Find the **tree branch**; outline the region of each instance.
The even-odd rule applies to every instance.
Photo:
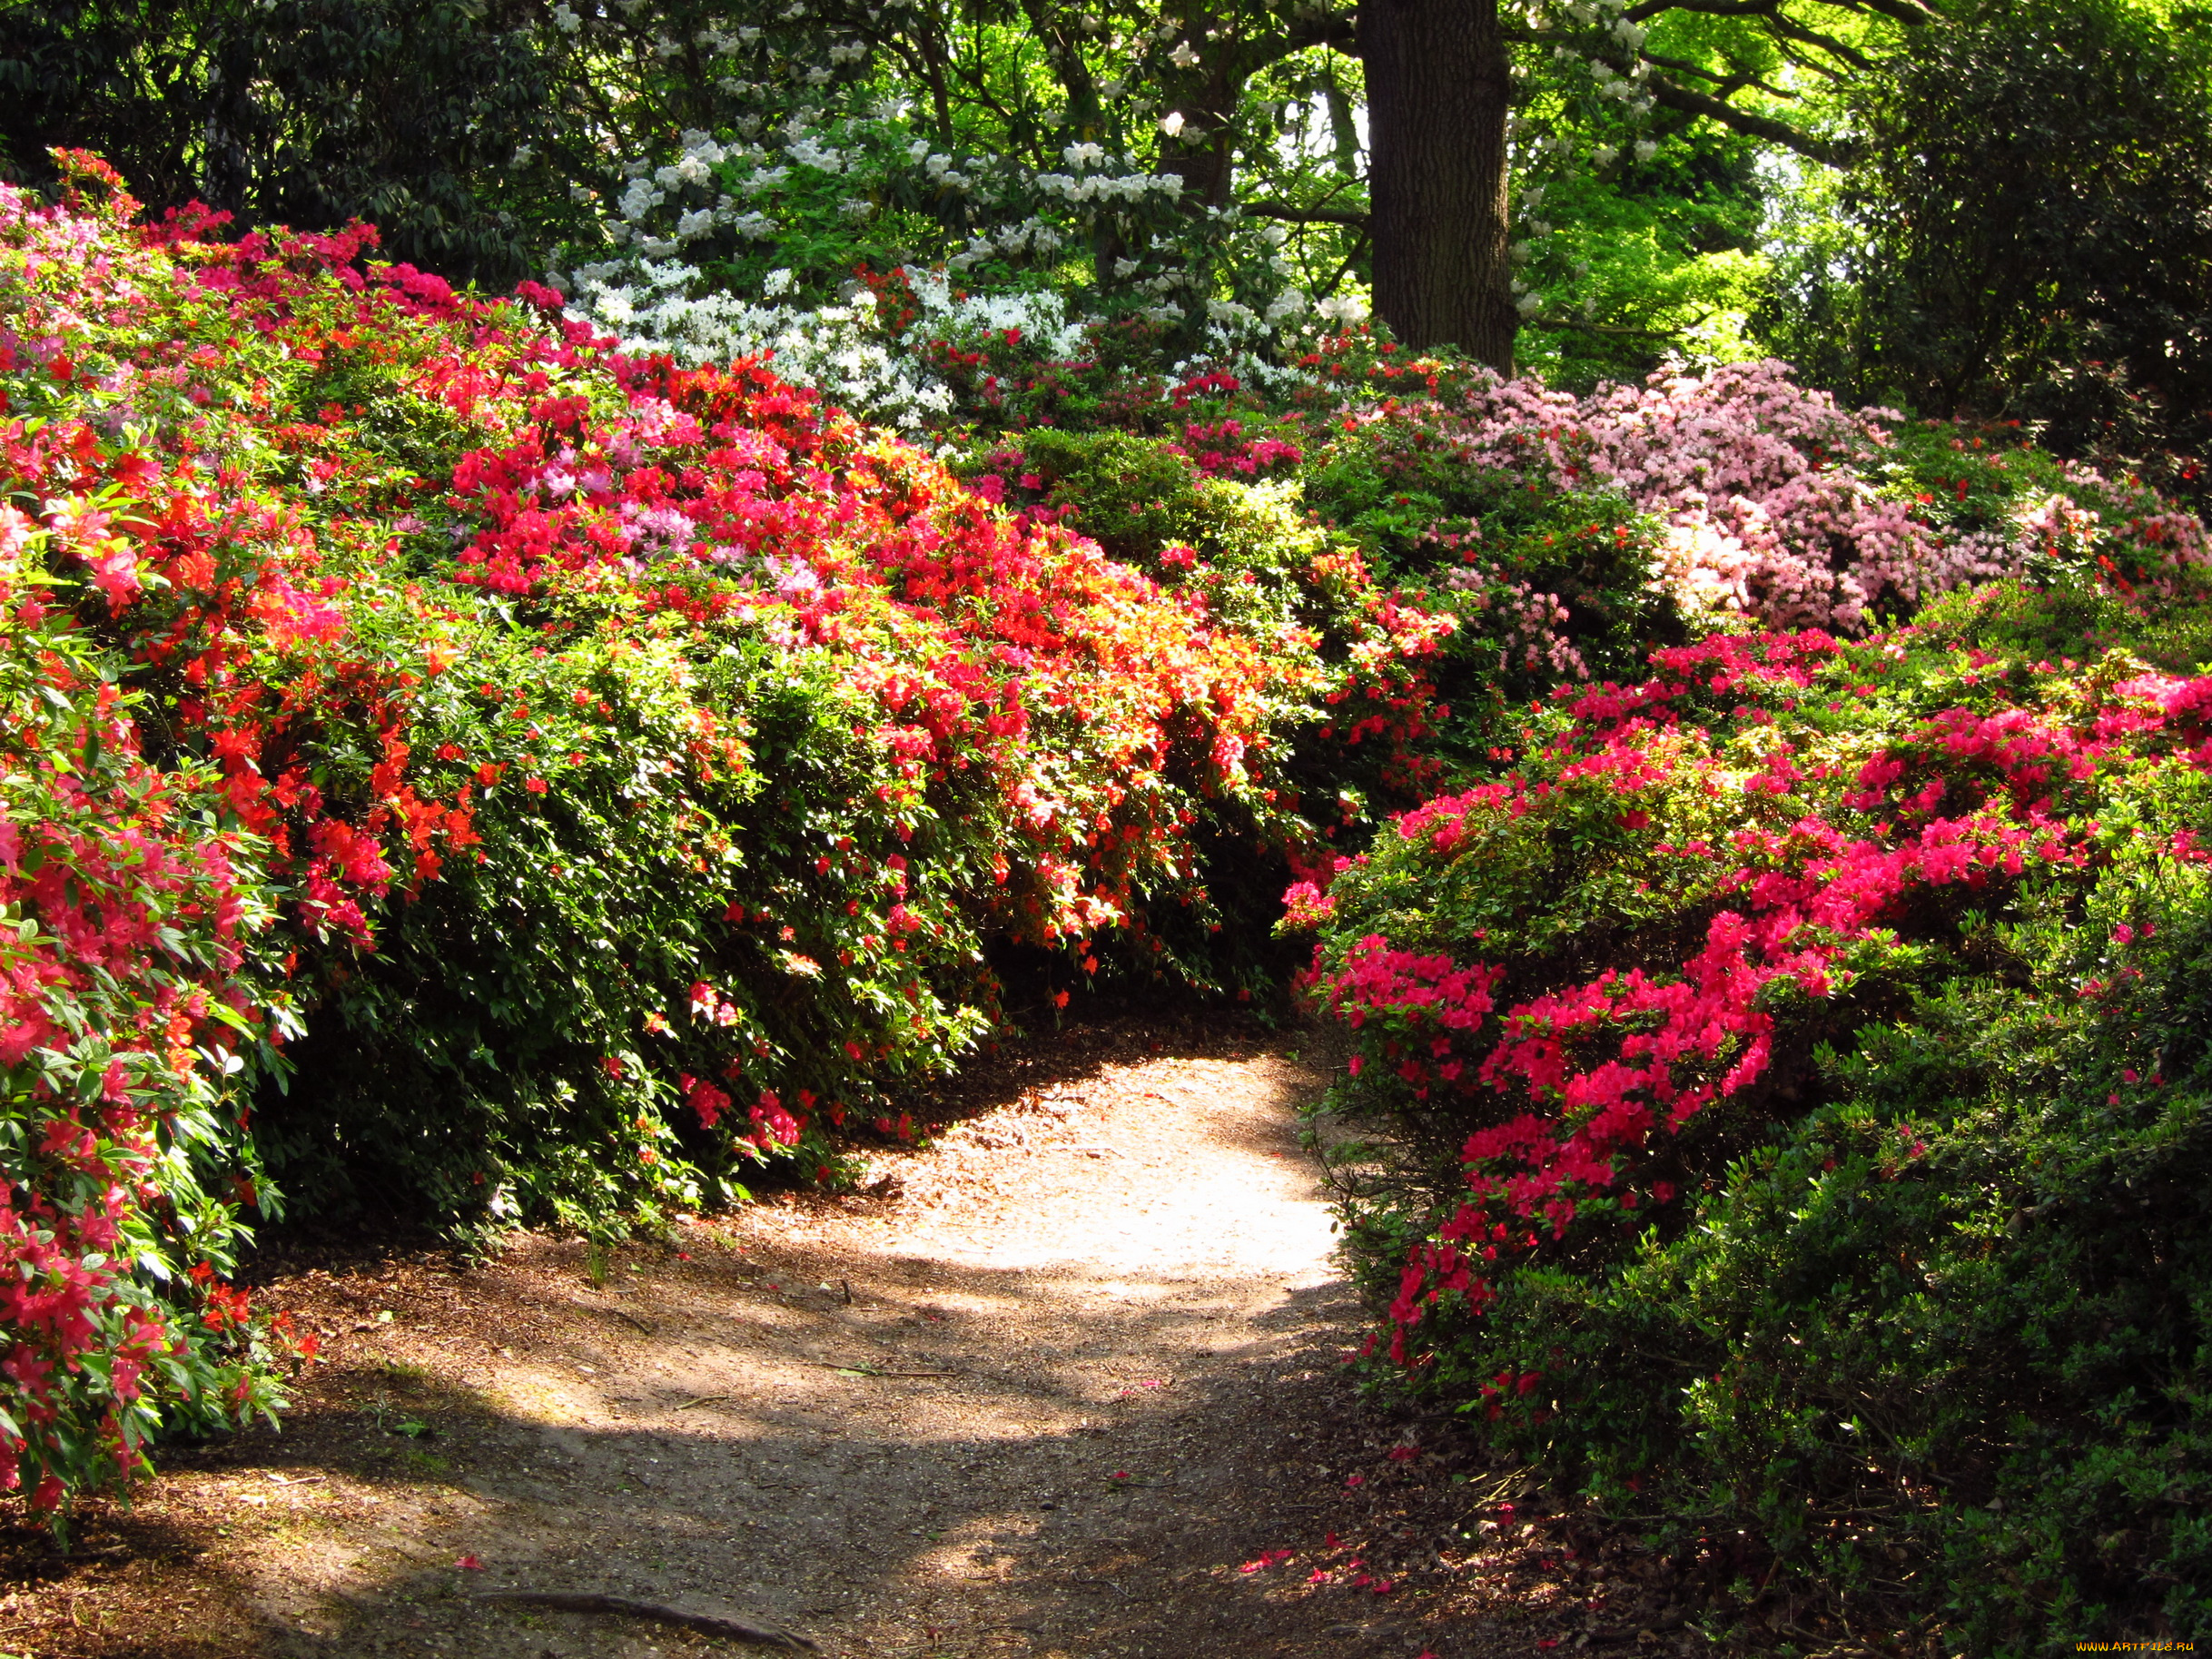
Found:
[[[1774,43],[1778,55],[1790,66],[1820,75],[1832,82],[1841,82],[1846,78],[1846,72],[1823,59],[1818,59],[1799,49],[1786,39],[1777,38]]]
[[[1831,166],[1847,166],[1851,156],[1848,149],[1801,131],[1783,123],[1739,109],[1723,100],[1677,85],[1657,75],[1646,83],[1656,104],[1686,114],[1704,116],[1739,132],[1771,142]]]
[[[1666,12],[1678,11],[1724,16],[1770,15],[1779,9],[1780,0],[1643,0],[1642,4],[1628,8],[1623,15],[1629,21],[1637,23]]]
[[[1348,12],[1308,19],[1293,25],[1288,34],[1294,51],[1318,44],[1325,44],[1351,55],[1358,55],[1356,15]]]
[[[1842,9],[1857,13],[1872,12],[1904,25],[1915,26],[1939,21],[1941,13],[1921,0],[1823,0],[1824,4],[1835,5]]]
[[[893,32],[882,36],[890,48],[929,89],[933,114],[933,130],[939,148],[950,151],[955,146],[941,48],[930,26],[931,20],[923,19],[915,30],[915,38],[910,40],[903,32]]]
[[[1311,298],[1318,303],[1320,300],[1333,296],[1337,289],[1367,251],[1370,241],[1370,230],[1364,226],[1358,229],[1351,241],[1350,250],[1334,274],[1319,288],[1313,291]]]
[[[1725,84],[1725,78],[1717,73],[1689,61],[1644,50],[1642,54],[1645,61],[1680,74],[1693,75],[1717,84]]]
[[[1247,215],[1295,223],[1323,223],[1354,227],[1368,226],[1369,217],[1367,213],[1350,211],[1318,208],[1299,208],[1281,203],[1264,202],[1246,205],[1240,210]]]
[[[1282,33],[1254,36],[1235,43],[1230,49],[1243,73],[1249,74],[1311,46],[1325,45],[1347,55],[1358,56],[1354,15],[1348,13],[1302,19]]]
[[[602,1593],[514,1589],[479,1592],[473,1600],[536,1605],[579,1614],[609,1614],[651,1620],[726,1638],[788,1649],[818,1651],[816,1643],[806,1637],[727,1609],[673,1605]]]
[[[1630,21],[1637,23],[1670,11],[1723,16],[1781,16],[1781,0],[1642,0],[1623,14]],[[1819,0],[1835,9],[1861,15],[1874,13],[1908,25],[1917,25],[1938,20],[1940,14],[1921,0]]]
[[[1644,53],[1645,61],[1676,72],[1693,74],[1713,84],[1710,92],[1705,94],[1717,101],[1730,100],[1738,92],[1749,87],[1781,101],[1797,102],[1800,94],[1762,81],[1755,73],[1732,61],[1726,62],[1729,74],[1723,74],[1682,60]]]
[[[1810,28],[1778,12],[1769,21],[1770,29],[1798,42],[1818,47],[1860,73],[1872,72],[1874,65],[1871,60],[1850,45],[1828,35]]]

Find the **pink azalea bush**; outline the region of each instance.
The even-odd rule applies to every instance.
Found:
[[[1953,596],[1911,626],[1852,642],[1819,631],[1720,636],[1654,653],[1645,681],[1562,689],[1524,714],[1519,744],[1491,779],[1403,814],[1369,853],[1290,893],[1289,927],[1318,933],[1313,993],[1354,1050],[1327,1110],[1372,1138],[1346,1156],[1351,1249],[1386,1315],[1369,1361],[1466,1409],[1501,1444],[1640,1512],[1657,1506],[1689,1528],[1747,1527],[1769,1554],[1840,1572],[1861,1509],[1919,1490],[1937,1499],[1883,1536],[1922,1551],[1940,1582],[1968,1583],[1973,1642],[2009,1642],[2055,1605],[2069,1635],[2122,1634],[2161,1600],[2186,1624],[2196,1592],[2146,1591],[2144,1574],[2201,1585],[2187,1496],[2212,1463],[2189,1308],[2212,1278],[2212,1240],[2187,1196],[2212,1164],[2200,963],[2212,913],[2212,681],[2190,671],[2212,640],[2203,589],[2166,616],[2110,584],[2037,593],[2012,585]],[[2121,1566],[2094,1546],[2122,1514],[2138,1526]],[[2089,644],[2090,634],[2125,638],[2175,666]]]
[[[1379,450],[1370,464],[1436,515],[1418,539],[1466,567],[1454,578],[1461,589],[1512,583],[1528,553],[1505,553],[1472,481],[1486,475],[1510,489],[1585,498],[1596,510],[1643,515],[1654,522],[1656,583],[1697,621],[1864,632],[1879,613],[1905,614],[1929,598],[1971,582],[2019,574],[2036,558],[2108,567],[2132,580],[2207,561],[2203,527],[2147,487],[2055,460],[2006,435],[1906,420],[1892,410],[1846,410],[1776,360],[1655,373],[1644,386],[1608,386],[1587,397],[1435,360],[1376,359],[1347,340],[1308,360],[1318,379],[1304,400],[1348,435],[1309,445],[1308,470],[1324,476],[1358,447]],[[1572,616],[1552,619],[1562,647],[1573,643]],[[1518,503],[1495,486],[1489,499],[1508,513]],[[1540,652],[1565,666],[1569,660],[1547,643]]]

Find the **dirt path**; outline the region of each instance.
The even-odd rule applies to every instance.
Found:
[[[685,1232],[680,1245],[594,1256],[575,1240],[528,1239],[473,1270],[426,1259],[295,1271],[267,1291],[331,1334],[328,1358],[285,1429],[170,1456],[150,1500],[84,1530],[89,1562],[39,1571],[18,1539],[0,1627],[38,1631],[40,1654],[527,1659],[765,1651],[633,1619],[483,1603],[480,1593],[524,1585],[735,1609],[805,1634],[831,1655],[1059,1656],[1529,1654],[1561,1643],[1525,1616],[1569,1605],[1549,1558],[1506,1624],[1468,1617],[1451,1592],[1479,1563],[1438,1554],[1456,1538],[1389,1501],[1412,1478],[1405,1433],[1364,1417],[1336,1360],[1358,1328],[1314,1165],[1297,1145],[1292,1108],[1318,1080],[1283,1052],[1123,1035],[1107,1058],[1067,1052],[1002,1074],[997,1093],[923,1152],[882,1157],[895,1196],[765,1204]]]

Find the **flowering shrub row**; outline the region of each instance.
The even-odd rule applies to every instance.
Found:
[[[2212,812],[2212,681],[2187,674],[2212,640],[2212,606],[2186,578],[2161,619],[2116,587],[1992,588],[1940,602],[1916,625],[1852,644],[1820,632],[1719,637],[1655,653],[1645,682],[1567,689],[1528,709],[1510,764],[1490,781],[1405,814],[1369,854],[1291,893],[1289,925],[1319,931],[1315,992],[1355,1045],[1330,1109],[1384,1138],[1348,1170],[1353,1247],[1389,1315],[1372,1359],[1459,1401],[1522,1456],[1547,1457],[1605,1497],[1696,1527],[1753,1526],[1770,1548],[1902,1617],[1947,1619],[1980,1649],[2189,1625],[2203,1617],[2204,1539],[2190,1506],[2212,1473],[2195,1316],[2212,1257],[2193,1192],[2207,1175],[2207,1070],[2197,1006]],[[1880,1546],[1911,1545],[1950,1603],[1905,1591],[1869,1529],[1881,1514]],[[2089,640],[2125,636],[2183,672]]]
[[[1375,560],[1382,580],[1442,581],[1479,601],[1478,633],[1511,653],[1501,667],[1538,682],[1620,672],[1616,645],[1649,627],[1634,603],[1648,580],[1694,628],[1743,620],[1856,633],[1963,584],[2041,568],[2100,569],[2138,585],[2206,559],[2202,528],[2154,490],[2045,455],[2010,432],[1906,421],[1892,410],[1845,410],[1773,361],[1658,372],[1643,387],[1608,387],[1582,399],[1528,379],[1507,381],[1458,360],[1403,355],[1362,330],[1315,337],[1279,363],[1230,351],[1168,368],[1160,329],[1137,318],[1079,327],[1047,300],[958,297],[943,278],[903,270],[859,285],[817,347],[784,340],[796,367],[860,409],[953,432],[979,429],[960,468],[1012,487],[1033,474],[1061,514],[1110,535],[1091,475],[1055,492],[1055,469],[1022,461],[1031,437],[1103,430],[1150,437],[1205,475],[1234,482],[1291,481],[1300,499]],[[1606,536],[1635,569],[1538,570],[1575,530]],[[923,390],[887,404],[844,370],[894,360],[923,377]]]
[[[1347,791],[1376,812],[1414,805],[1446,775],[1512,742],[1512,707],[1560,684],[1634,675],[1650,645],[1752,621],[1864,627],[1875,604],[1899,614],[1962,583],[2025,570],[2108,576],[2153,598],[2205,556],[2202,527],[2152,492],[2057,462],[2005,435],[1901,422],[1880,410],[1848,414],[1773,363],[1724,368],[1579,400],[1446,360],[1410,357],[1349,334],[1308,353],[1288,394],[1218,369],[1165,384],[1131,377],[1109,349],[1012,395],[1009,428],[975,442],[956,465],[982,489],[1032,519],[1080,528],[1228,624],[1266,641],[1306,630],[1326,659],[1354,670],[1331,691],[1327,719],[1299,735],[1292,765],[1308,804]],[[1323,835],[1348,845],[1369,827],[1358,810],[1342,825],[1317,815]]]
[[[266,1407],[271,1335],[222,1284],[242,1217],[291,1200],[323,1215],[347,1205],[489,1220],[548,1210],[582,1224],[735,1194],[746,1167],[774,1158],[834,1178],[836,1127],[902,1131],[893,1091],[943,1069],[1005,1017],[992,952],[1029,946],[1056,996],[1108,965],[1205,979],[1215,913],[1201,848],[1296,841],[1271,728],[1326,683],[1313,654],[1269,656],[1065,529],[1011,519],[927,459],[749,365],[696,370],[621,357],[539,291],[490,304],[408,268],[361,263],[374,235],[220,237],[205,215],[138,228],[119,182],[92,157],[73,157],[66,206],[0,194],[0,525],[11,607],[7,820],[9,1231],[27,1289],[7,1318],[0,1434],[44,1502],[119,1471],[152,1426]]]
[[[1585,398],[1448,360],[1397,356],[1338,309],[1298,337],[1262,347],[1229,316],[1194,349],[1161,315],[1083,316],[1055,292],[957,289],[957,275],[909,265],[846,283],[847,294],[827,306],[672,296],[644,311],[636,294],[589,277],[574,314],[620,332],[638,350],[673,345],[699,361],[741,351],[773,352],[785,371],[869,417],[953,435],[979,425],[990,444],[1032,425],[1133,430],[1161,437],[1212,474],[1249,477],[1294,469],[1315,509],[1360,538],[1440,541],[1460,553],[1460,578],[1522,615],[1516,665],[1551,677],[1596,670],[1551,610],[1482,541],[1494,506],[1529,486],[1609,521],[1649,518],[1659,582],[1679,605],[1707,624],[1733,617],[1855,633],[1964,583],[2020,573],[2030,558],[2108,567],[2131,579],[2207,557],[2200,528],[2154,491],[1995,435],[1841,407],[1774,360],[1657,372],[1644,387],[1607,386]],[[1345,466],[1389,479],[1388,490],[1336,489]],[[765,157],[704,142],[719,166],[760,164]],[[795,155],[843,154],[802,135],[785,146]],[[686,268],[647,265],[648,285]]]

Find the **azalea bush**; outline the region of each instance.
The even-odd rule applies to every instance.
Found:
[[[1720,1607],[1781,1630],[1816,1610],[1897,1621],[1997,1653],[2199,1625],[2207,1563],[2198,1508],[2212,1466],[2200,1320],[2212,1249],[2195,1200],[2212,1152],[2200,1010],[2211,806],[2211,606],[2200,577],[2177,564],[2155,608],[2113,581],[1993,586],[1938,602],[1915,625],[1851,643],[1818,631],[1722,636],[1655,653],[1648,680],[1562,690],[1528,709],[1508,768],[1403,815],[1368,855],[1291,893],[1289,926],[1318,932],[1314,995],[1348,1032],[1355,1052],[1328,1107],[1356,1137],[1339,1154],[1352,1252],[1388,1318],[1368,1362],[1461,1407],[1496,1443],[1668,1531],[1712,1573]],[[1710,1545],[1743,1529],[1752,1555]]]
[[[204,213],[141,226],[112,171],[74,155],[64,205],[0,195],[0,483],[12,633],[5,861],[12,913],[8,1081],[24,1305],[11,1312],[0,1434],[44,1505],[130,1467],[147,1432],[267,1408],[285,1338],[222,1284],[247,1220],[363,1208],[479,1225],[543,1215],[598,1228],[735,1197],[763,1164],[835,1182],[855,1136],[912,1133],[900,1097],[1003,1026],[1111,973],[1250,992],[1216,942],[1210,850],[1275,856],[1312,838],[1279,783],[1280,738],[1338,676],[1289,641],[1272,656],[1064,528],[1014,519],[926,457],[746,364],[700,371],[620,355],[542,291],[491,302],[370,257],[374,233],[226,237]]]
[[[1311,493],[1324,512],[1389,547],[1454,535],[1464,564],[1486,563],[1480,541],[1493,512],[1530,517],[1526,496],[1569,495],[1593,518],[1643,514],[1657,520],[1657,579],[1703,627],[1737,620],[1857,633],[1962,584],[2020,572],[2034,558],[2145,579],[2207,557],[2201,525],[2155,490],[2057,459],[2019,441],[2016,431],[1908,421],[1892,410],[1846,410],[1776,361],[1727,365],[1699,374],[1664,370],[1641,387],[1613,386],[1582,399],[1527,379],[1503,383],[1486,371],[1416,361],[1378,370],[1356,349],[1316,355],[1328,386],[1356,377],[1382,394],[1331,413],[1368,430],[1366,445],[1343,444],[1315,459]],[[1374,452],[1364,467],[1332,475],[1360,447]]]
[[[1204,906],[1185,838],[1202,813],[1265,817],[1266,720],[1310,687],[1081,540],[1047,528],[1010,523],[927,459],[750,368],[703,372],[613,356],[587,330],[547,331],[521,301],[489,308],[404,267],[351,268],[362,239],[212,242],[175,226],[157,236],[178,304],[140,326],[219,383],[194,390],[270,413],[239,423],[270,488],[306,497],[308,524],[262,554],[260,603],[219,613],[121,564],[109,581],[110,624],[154,637],[188,720],[212,714],[193,686],[235,686],[213,747],[257,832],[275,835],[287,809],[310,815],[288,841],[305,881],[301,943],[357,953],[321,973],[310,1000],[351,1030],[345,1047],[398,1033],[420,1062],[409,1012],[370,1015],[388,956],[373,948],[387,915],[422,934],[422,957],[391,977],[417,1009],[421,965],[439,960],[472,1007],[509,1002],[525,978],[555,971],[559,998],[590,978],[616,1002],[552,1071],[588,1058],[617,1117],[658,1099],[648,1037],[692,1022],[719,1058],[690,1053],[692,1111],[744,1072],[749,1096],[802,1099],[781,1121],[877,1102],[874,1071],[929,1071],[973,1040],[992,998],[978,943],[986,933],[1043,944],[1144,924],[1148,905]],[[515,882],[542,939],[499,925],[504,961],[475,964],[452,933],[452,906],[496,921]],[[257,341],[216,366],[191,345],[194,330],[248,327]],[[557,1023],[548,1004],[516,1003],[514,1023],[542,1043]],[[635,957],[648,943],[664,960],[657,982]],[[502,995],[460,979],[484,967]],[[726,979],[767,974],[749,996]],[[760,1029],[791,1017],[812,1034]]]
[[[0,653],[0,700],[8,722],[0,750],[0,898],[7,925],[0,953],[0,1254],[6,1262],[5,1391],[0,1402],[0,1487],[25,1492],[34,1515],[53,1516],[68,1492],[128,1480],[144,1467],[147,1441],[164,1428],[238,1426],[283,1402],[275,1358],[289,1336],[248,1318],[244,1299],[215,1277],[232,1269],[258,1170],[231,1080],[248,1064],[267,1064],[291,1020],[285,1002],[249,1000],[245,963],[276,902],[255,837],[223,824],[218,775],[205,766],[158,767],[142,753],[135,700],[102,675],[99,657],[66,616],[42,559],[47,535],[14,507],[0,507],[0,596],[9,624]]]

